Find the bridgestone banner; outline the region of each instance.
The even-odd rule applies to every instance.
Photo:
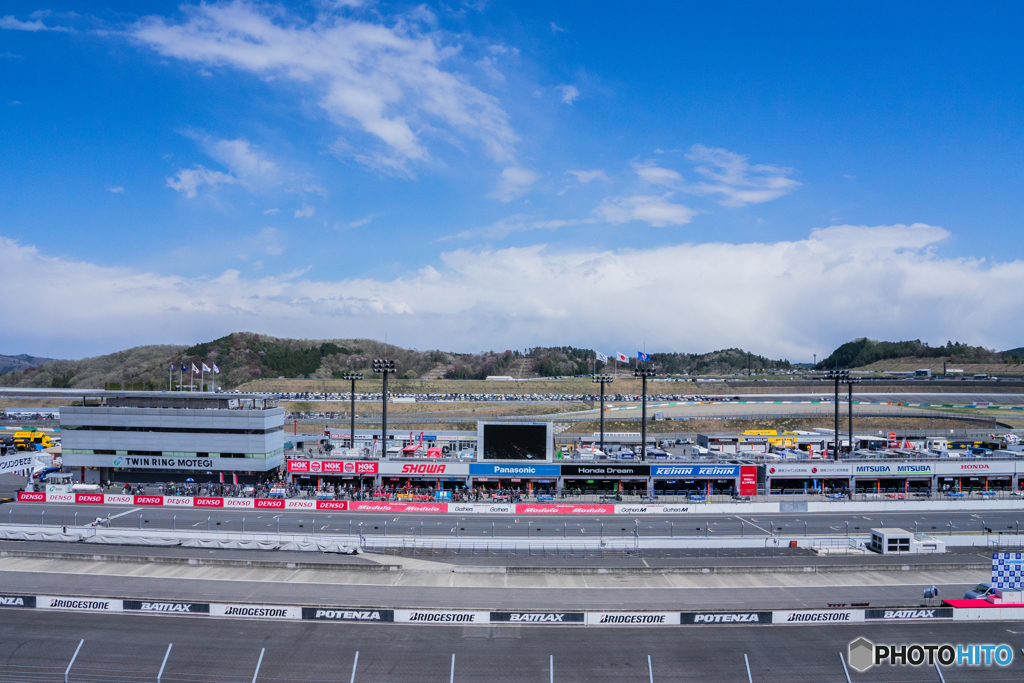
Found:
[[[773,623],[779,624],[847,623],[865,621],[865,610],[802,610],[800,611],[773,611],[772,616]]]
[[[773,613],[769,611],[757,612],[746,612],[742,611],[724,612],[717,611],[715,612],[689,612],[680,614],[680,623],[696,625],[760,625],[773,623]]]
[[[124,611],[136,611],[148,613],[175,614],[195,614],[204,615],[210,613],[210,605],[203,603],[171,602],[124,600],[123,605]]]
[[[361,610],[349,608],[323,608],[319,607],[311,608],[302,608],[302,619],[307,620],[378,622],[394,622],[394,610]]]
[[[36,607],[42,609],[54,609],[93,612],[123,612],[123,601],[119,599],[39,596],[36,599]]]
[[[279,619],[292,619],[297,620],[302,619],[302,608],[298,607],[285,606],[232,604],[210,604],[210,615],[220,617],[236,617],[266,619],[274,620]]]
[[[598,612],[587,612],[585,625],[592,626],[645,626],[680,625],[680,613],[676,612],[616,612],[612,613]]]
[[[394,622],[409,623],[419,623],[449,625],[458,624],[464,625],[473,624],[490,624],[490,613],[485,611],[445,611],[423,610],[394,610]]]
[[[585,613],[581,612],[490,612],[490,623],[533,624],[547,625],[570,624],[580,624],[585,623]]]

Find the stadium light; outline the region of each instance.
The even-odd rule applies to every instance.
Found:
[[[372,362],[372,368],[375,373],[381,374],[383,378],[382,393],[382,444],[383,454],[386,460],[387,456],[387,388],[388,374],[396,374],[395,361],[383,359],[374,359]]]
[[[853,385],[861,382],[861,379],[847,376],[848,378],[842,381],[848,385],[848,417],[849,439],[849,454],[852,455],[854,451],[853,416],[852,413],[852,399]]]
[[[839,460],[840,441],[839,430],[839,387],[840,383],[849,380],[850,376],[848,371],[829,370],[825,378],[834,381],[834,443],[833,460]]]
[[[654,368],[641,368],[637,367],[633,373],[634,377],[642,378],[642,403],[641,444],[641,460],[646,461],[646,390],[647,378],[656,375]]]
[[[614,378],[611,374],[598,374],[593,376],[592,383],[600,383],[600,448],[603,454],[604,452],[605,417],[604,414],[605,392],[605,385],[612,383]]]
[[[351,381],[350,404],[351,404],[350,417],[350,448],[354,448],[355,422],[355,382],[364,379],[363,373],[346,373],[342,375],[342,379]]]

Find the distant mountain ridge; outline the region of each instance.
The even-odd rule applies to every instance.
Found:
[[[819,370],[862,368],[881,361],[899,359],[938,359],[961,364],[994,364],[1015,363],[1024,357],[1024,347],[1003,352],[951,341],[944,346],[933,347],[919,340],[892,342],[859,338],[842,345],[814,367]]]
[[[595,361],[596,351],[571,347],[537,347],[523,350],[461,354],[437,350],[421,351],[406,349],[369,339],[344,339],[320,340],[279,338],[242,331],[189,347],[174,345],[141,346],[106,355],[74,361],[58,360],[0,375],[0,386],[63,387],[158,390],[193,383],[198,386],[200,374],[191,375],[190,367],[218,367],[217,385],[229,389],[257,379],[296,378],[332,379],[350,372],[361,372],[372,378],[371,360],[384,357],[395,360],[399,378],[439,377],[446,379],[482,379],[492,375],[542,376],[549,377],[589,374],[594,368],[600,373],[605,365]],[[738,349],[727,349],[704,354],[652,353],[652,361],[659,372],[682,374],[739,373],[750,365],[754,370],[790,368],[789,361],[775,361]],[[213,381],[212,372],[203,373],[208,384]],[[636,362],[632,358],[630,363],[619,363],[620,369]]]
[[[0,354],[0,374],[18,371],[22,370],[56,360],[54,359],[32,356],[27,354],[11,355],[6,355]]]

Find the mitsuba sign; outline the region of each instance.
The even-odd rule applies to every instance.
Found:
[[[524,613],[512,612],[490,612],[490,619],[491,623],[534,624],[550,624],[585,623],[585,612],[567,613],[533,612]]]
[[[860,475],[868,474],[889,475],[895,476],[913,474],[932,474],[933,468],[931,464],[897,464],[873,465],[855,465],[854,473]]]

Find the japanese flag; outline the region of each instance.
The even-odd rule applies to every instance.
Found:
[[[629,358],[624,354],[618,352],[617,357],[618,361],[623,362],[628,362]]]

